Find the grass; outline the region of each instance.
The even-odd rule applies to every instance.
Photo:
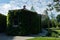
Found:
[[[52,37],[35,37],[37,38],[27,39],[28,40],[60,40],[60,38]]]

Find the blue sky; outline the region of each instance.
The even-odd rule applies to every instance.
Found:
[[[9,3],[9,0],[0,0],[0,3]]]
[[[46,8],[48,8],[46,5],[48,5],[48,4],[53,2],[52,0],[0,0],[0,13],[4,14],[4,15],[7,15],[8,12],[8,10],[13,10],[13,9],[22,9],[23,5],[26,5],[26,8],[29,10],[31,9],[32,5],[38,14],[44,14],[44,11]],[[53,11],[53,13],[57,13],[57,12],[55,12],[55,10]],[[58,14],[59,14],[59,13]]]

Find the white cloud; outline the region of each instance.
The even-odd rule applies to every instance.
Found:
[[[10,4],[6,4],[2,6],[4,7],[2,8],[7,9],[11,7],[11,5]]]
[[[5,14],[6,14],[8,10],[10,7],[10,5],[8,4],[3,4],[1,5],[0,6],[0,13]]]
[[[21,7],[24,5],[26,5],[26,8],[29,9],[30,9],[32,5],[33,5],[35,9],[38,13],[42,13],[47,7],[46,4],[51,3],[51,0],[48,1],[48,2],[45,0],[12,0],[7,4],[8,3],[2,4],[0,4],[0,12],[6,15],[7,15],[8,10],[17,9],[23,8]]]
[[[0,9],[0,13],[7,15],[9,9],[10,10],[15,9],[19,9],[19,7],[17,6],[12,6],[9,4],[5,4],[1,6]]]
[[[12,10],[12,9],[20,9],[20,7],[13,4],[12,4],[13,2],[12,1],[10,3],[7,4],[6,2],[5,4],[0,4],[0,13],[4,14],[4,15],[7,15],[8,12],[8,10]],[[12,3],[11,3],[12,2]]]

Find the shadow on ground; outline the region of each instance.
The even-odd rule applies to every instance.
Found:
[[[0,33],[0,40],[13,40],[14,37],[12,36],[7,36],[6,34],[2,33]]]

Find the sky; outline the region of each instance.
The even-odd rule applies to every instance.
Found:
[[[26,4],[26,9],[30,10],[32,6],[34,7],[35,11],[39,14],[44,14],[44,10],[47,10],[45,9],[49,7],[47,6],[48,4],[54,2],[51,0],[0,0],[0,13],[5,14],[3,15],[7,15],[9,10],[20,9],[22,9],[24,4],[25,6]],[[53,10],[52,13],[57,13],[57,12],[54,11],[56,10]],[[60,13],[58,13],[58,14],[59,14]],[[55,14],[55,15],[56,15],[57,14]]]

